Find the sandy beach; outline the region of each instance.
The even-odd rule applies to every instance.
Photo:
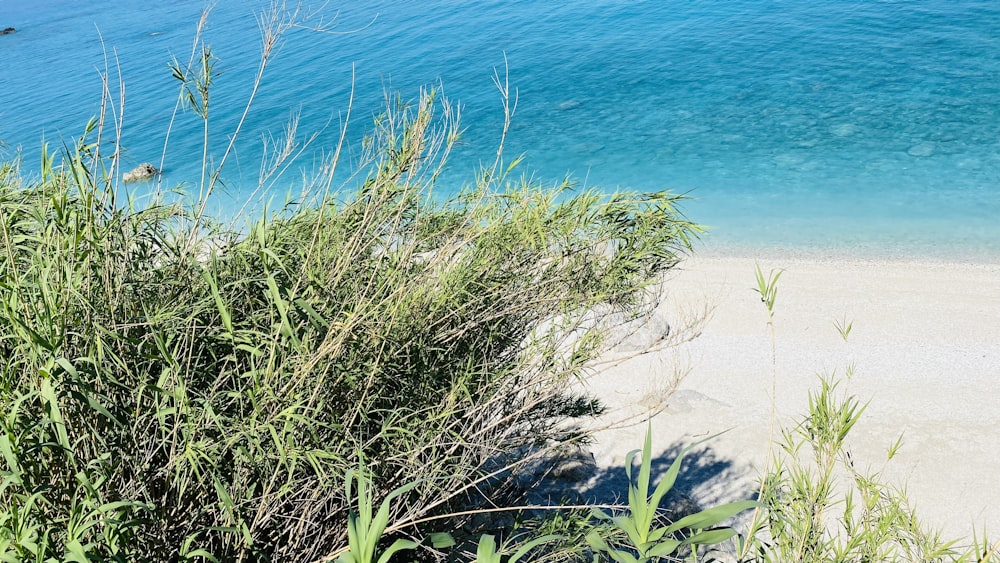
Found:
[[[779,423],[788,427],[807,412],[808,391],[817,388],[820,374],[843,374],[853,363],[855,375],[842,388],[871,404],[847,441],[857,467],[879,471],[886,481],[905,488],[922,521],[949,536],[968,536],[985,528],[995,538],[1000,532],[1000,391],[1000,264],[931,263],[918,261],[774,256],[758,259],[763,270],[782,269],[774,316],[776,392],[774,399]],[[702,506],[750,497],[768,453],[772,396],[771,339],[766,310],[755,290],[754,257],[699,256],[683,262],[666,283],[662,313],[673,325],[706,309],[712,311],[697,337],[670,350],[629,360],[592,377],[587,385],[611,407],[605,421],[667,407],[653,418],[654,454],[667,461],[684,445],[726,430],[692,455],[679,484]],[[616,472],[628,451],[641,445],[645,424],[601,432],[592,448],[598,465]],[[687,374],[665,402],[660,392],[678,368]],[[902,447],[888,463],[887,450],[902,433]],[[853,326],[846,343],[835,326]]]

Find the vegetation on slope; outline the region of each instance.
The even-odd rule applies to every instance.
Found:
[[[397,540],[461,528],[462,516],[427,520],[486,503],[503,508],[517,499],[507,480],[521,465],[559,445],[587,438],[573,420],[601,410],[598,400],[571,392],[571,385],[611,344],[602,319],[642,319],[656,303],[652,288],[686,251],[699,230],[677,211],[678,196],[663,192],[603,194],[512,179],[500,156],[457,194],[434,193],[436,179],[458,130],[447,104],[424,92],[412,105],[396,101],[374,125],[356,183],[342,190],[331,190],[339,149],[305,198],[238,230],[205,215],[206,203],[221,175],[206,156],[197,198],[172,201],[158,195],[140,208],[119,187],[118,148],[101,115],[75,144],[59,155],[46,153],[39,178],[25,178],[14,160],[0,168],[0,561],[310,561],[373,553]],[[673,523],[663,522],[659,501],[672,482],[670,475],[650,492],[648,438],[628,505],[594,515],[572,513],[549,533],[520,544],[517,537],[481,536],[477,560],[547,555],[555,559],[655,560],[683,556],[683,548],[728,538],[732,531],[714,527],[750,502],[710,510]],[[779,465],[761,490],[771,519],[738,543],[746,560],[781,560],[792,553],[822,561],[838,544],[802,518],[830,505],[819,492],[805,503],[795,492],[810,485],[810,474]],[[172,65],[186,103],[208,128],[212,52],[196,40],[190,63]],[[913,551],[868,552],[882,543],[856,542],[848,553],[877,559],[886,553],[953,555],[946,545],[914,532],[920,542]],[[266,23],[260,80],[271,51],[294,21],[273,15]],[[273,163],[277,169],[296,151],[291,138]],[[837,413],[826,388],[815,408]],[[357,532],[378,518],[362,550]],[[847,535],[874,533],[857,526]],[[902,521],[865,519],[894,526]]]
[[[0,446],[6,465],[0,504],[7,508],[0,536],[16,558],[86,557],[133,559],[136,545],[150,561],[209,554],[219,559],[312,560],[344,543],[348,505],[342,476],[363,458],[380,489],[420,480],[392,515],[396,524],[454,507],[502,486],[501,474],[541,448],[582,437],[566,420],[597,408],[593,400],[568,393],[567,386],[602,349],[601,334],[593,325],[571,344],[563,342],[589,311],[641,315],[649,304],[643,289],[676,263],[697,229],[675,211],[676,197],[665,193],[604,195],[483,179],[458,195],[431,197],[432,176],[424,174],[435,102],[428,93],[376,135],[372,171],[354,192],[327,194],[318,204],[295,206],[258,221],[244,234],[216,228],[189,236],[199,219],[196,206],[155,204],[139,210],[120,204],[113,181],[103,176],[97,146],[82,141],[56,165],[50,162],[39,181],[25,183],[8,164],[0,188],[0,284],[3,288],[0,340],[2,403]],[[542,320],[556,323],[543,333],[535,330]]]

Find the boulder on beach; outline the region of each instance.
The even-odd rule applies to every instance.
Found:
[[[123,181],[127,183],[132,182],[146,180],[150,179],[159,172],[155,166],[148,162],[141,164],[132,170],[124,174]]]

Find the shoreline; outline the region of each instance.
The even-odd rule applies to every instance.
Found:
[[[1000,266],[1000,246],[990,248],[979,245],[942,244],[938,246],[894,244],[890,243],[865,245],[835,244],[825,245],[781,245],[765,243],[756,244],[736,243],[712,239],[710,233],[694,244],[694,253],[685,260],[718,259],[739,259],[748,258],[760,261],[821,262],[834,262],[842,264],[917,264],[934,266],[951,265],[982,267]]]
[[[767,461],[771,406],[771,342],[766,311],[755,288],[754,260],[764,271],[782,269],[775,308],[775,406],[779,424],[787,428],[807,413],[809,392],[818,388],[820,373],[841,375],[841,388],[869,405],[846,442],[858,467],[880,472],[886,483],[903,488],[922,522],[949,537],[970,538],[974,532],[1000,534],[1000,491],[991,485],[1000,471],[1000,454],[994,434],[1000,423],[1000,395],[993,390],[1000,379],[1000,261],[947,262],[905,257],[785,255],[775,248],[756,256],[723,249],[686,258],[664,283],[664,304],[658,314],[675,321],[707,306],[713,311],[696,339],[663,352],[632,359],[588,379],[588,389],[609,404],[604,422],[666,405],[663,412],[653,417],[654,449],[669,450],[726,431],[703,446],[700,460],[688,463],[687,493],[703,506],[745,498],[756,490],[756,478]],[[600,467],[620,467],[628,450],[641,443],[645,424],[598,433],[592,449]],[[675,368],[688,372],[673,394],[654,406],[650,393],[663,385]],[[900,452],[887,462],[887,450],[902,433]],[[845,343],[834,323],[852,327]],[[856,373],[850,378],[843,377],[852,364]]]

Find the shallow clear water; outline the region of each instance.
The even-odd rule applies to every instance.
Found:
[[[350,138],[359,140],[380,106],[385,85],[414,98],[421,85],[441,83],[448,98],[462,102],[465,136],[442,183],[451,190],[470,177],[476,162],[492,160],[503,117],[491,73],[506,60],[520,99],[506,148],[509,156],[525,153],[525,171],[552,185],[569,173],[579,185],[646,190],[668,188],[697,198],[685,207],[691,219],[713,226],[706,245],[796,248],[885,254],[1000,257],[1000,3],[968,0],[817,0],[584,1],[563,4],[527,1],[348,2],[340,6],[337,30],[365,29],[345,36],[293,30],[274,62],[225,179],[230,193],[216,204],[230,208],[256,184],[262,131],[278,131],[293,111],[301,112],[300,132],[325,129],[315,146],[329,148],[335,143],[339,119],[347,107],[354,66],[355,102]],[[0,2],[0,27],[17,26],[17,34],[0,37],[0,139],[22,150],[28,170],[37,166],[39,139],[72,138],[98,109],[103,58],[98,28],[107,47],[116,49],[126,83],[125,165],[158,160],[178,89],[166,66],[172,55],[186,60],[202,2],[182,0],[162,4],[120,0],[100,4],[41,0],[27,5]],[[259,47],[253,2],[222,2],[214,8],[205,37],[221,61],[212,104],[213,153],[218,156],[246,98]],[[197,184],[201,128],[188,112],[175,122],[165,162],[168,184]],[[292,187],[299,175],[289,172],[274,189],[276,194]],[[299,162],[308,169],[319,157],[315,151]]]

